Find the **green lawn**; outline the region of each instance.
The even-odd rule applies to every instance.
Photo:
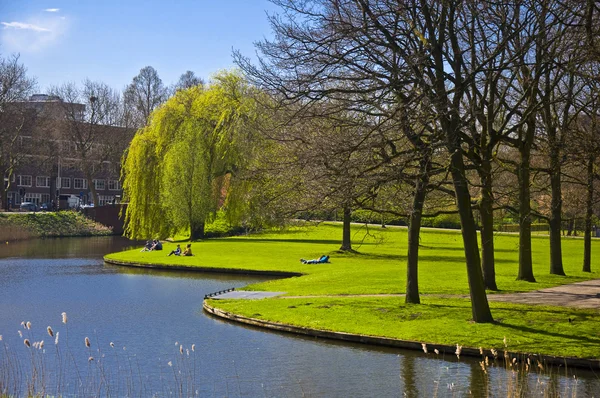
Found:
[[[471,322],[470,302],[464,299],[445,299],[423,296],[423,305],[405,305],[401,297],[323,297],[287,298],[252,301],[228,300],[211,302],[219,308],[248,316],[302,326],[446,344],[458,344],[474,347],[500,347],[504,336],[508,337],[511,350],[586,357],[600,356],[600,339],[597,327],[598,311],[491,303],[493,314],[498,324],[478,325]],[[197,267],[207,267],[299,272],[304,276],[275,280],[247,286],[249,290],[283,291],[289,296],[380,294],[404,293],[405,288],[407,236],[406,228],[354,226],[353,239],[354,254],[338,253],[342,231],[341,225],[325,223],[318,226],[296,227],[285,231],[193,242],[194,257],[167,257],[176,244],[166,242],[163,252],[142,252],[135,250],[107,255],[107,259],[143,263]],[[549,276],[549,245],[547,236],[533,237],[534,273],[538,283],[515,282],[518,268],[518,236],[513,234],[497,234],[495,239],[497,283],[501,293],[528,291],[600,277],[597,272],[582,273],[583,240],[578,238],[563,238],[563,252],[566,277]],[[469,294],[460,231],[424,229],[421,238],[419,273],[421,294]],[[322,254],[330,254],[331,264],[305,265],[300,263],[299,258],[317,258]],[[592,253],[600,251],[600,240],[593,240]],[[568,324],[569,317],[578,321]]]
[[[520,305],[494,302],[490,303],[496,324],[477,324],[471,321],[471,309],[469,300],[423,297],[421,305],[405,305],[403,298],[395,297],[369,298],[337,297],[303,299],[289,298],[280,298],[257,300],[210,300],[211,305],[229,312],[249,317],[316,329],[336,331],[438,344],[453,345],[457,344],[467,347],[504,350],[504,336],[507,340],[507,349],[511,351],[586,358],[600,358],[600,336],[598,328],[598,310],[576,310],[565,308]]]

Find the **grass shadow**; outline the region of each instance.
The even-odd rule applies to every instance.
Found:
[[[311,239],[287,239],[289,238],[281,239],[255,238],[243,238],[231,237],[225,240],[228,241],[250,243],[254,242],[259,243],[279,242],[288,243],[298,243],[321,244],[325,244],[329,245],[333,244],[337,245],[341,245],[341,240],[333,240]],[[365,243],[365,245],[372,245],[372,243]]]

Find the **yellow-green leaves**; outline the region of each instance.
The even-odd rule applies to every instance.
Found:
[[[171,234],[187,230],[201,231],[205,222],[211,219],[225,202],[231,186],[242,188],[243,184],[224,184],[231,179],[231,172],[244,167],[251,150],[252,141],[246,138],[250,130],[245,121],[251,119],[254,111],[254,102],[249,94],[250,88],[241,75],[231,72],[221,72],[215,76],[212,83],[206,88],[195,86],[178,92],[151,115],[147,126],[139,130],[131,144],[124,166],[124,190],[129,203],[127,214],[127,235],[133,238],[165,237]],[[237,198],[241,195],[231,195]]]

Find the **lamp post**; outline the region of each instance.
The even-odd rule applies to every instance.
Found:
[[[55,209],[52,210],[59,210],[60,208],[60,191],[62,186],[61,173],[61,157],[59,152],[58,157],[58,174],[56,186],[56,200]]]

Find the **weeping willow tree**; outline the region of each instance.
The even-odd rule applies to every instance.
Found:
[[[224,72],[215,76],[209,87],[196,86],[179,91],[161,107],[153,112],[147,125],[138,131],[131,144],[123,164],[124,181],[123,188],[128,205],[126,215],[126,235],[132,238],[165,237],[189,231],[190,240],[204,238],[204,224],[213,220],[218,210],[226,206],[236,209],[235,214],[240,214],[244,195],[236,190],[244,189],[248,184],[235,183],[236,173],[245,169],[251,160],[257,137],[253,135],[253,127],[257,117],[251,88],[239,74],[232,72]]]

